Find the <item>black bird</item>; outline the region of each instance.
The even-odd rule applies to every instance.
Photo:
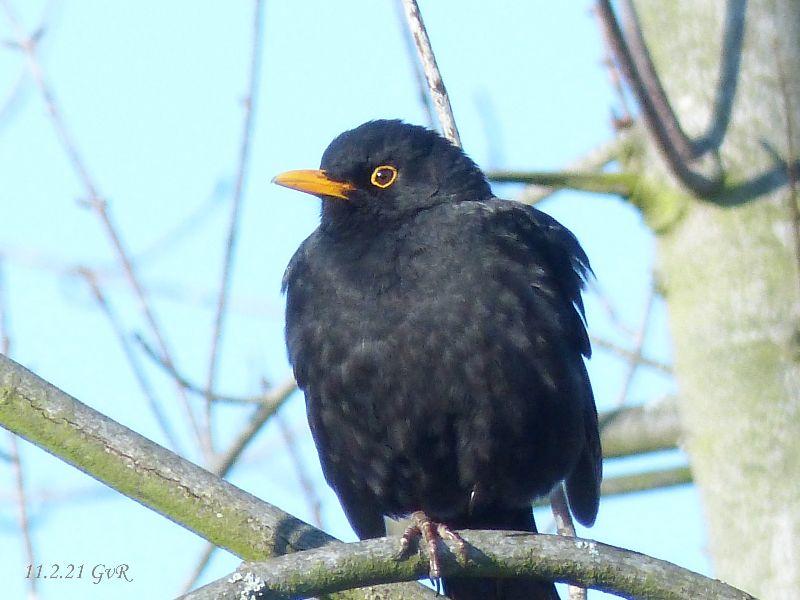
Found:
[[[591,355],[580,292],[591,271],[588,259],[573,234],[550,216],[522,204],[495,198],[481,170],[462,151],[431,130],[394,120],[371,121],[337,137],[324,152],[320,170],[290,171],[277,176],[273,182],[321,197],[321,224],[300,246],[285,272],[287,347],[299,386],[305,393],[308,417],[326,479],[337,494],[352,527],[361,539],[385,535],[384,517],[411,516],[427,544],[434,547],[437,535],[460,541],[451,529],[488,529],[536,531],[530,502],[564,482],[572,513],[583,525],[592,525],[597,513],[602,464],[596,409],[583,358]],[[558,598],[553,583],[534,580],[444,579],[445,593],[456,599]],[[434,556],[431,576],[438,577],[438,561]]]

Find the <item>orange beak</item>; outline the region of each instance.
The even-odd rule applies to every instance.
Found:
[[[319,196],[324,196],[344,199],[348,199],[348,193],[356,188],[350,183],[336,181],[328,177],[324,170],[293,170],[281,173],[273,178],[272,182],[281,186]]]

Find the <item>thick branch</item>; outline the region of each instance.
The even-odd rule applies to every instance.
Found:
[[[163,515],[216,545],[246,559],[261,559],[290,552],[319,547],[334,541],[332,537],[251,495],[150,441],[74,399],[5,356],[0,355],[0,425],[73,465],[112,488]],[[391,598],[415,598],[428,593],[419,586],[412,585],[392,591]]]
[[[535,576],[618,594],[624,597],[671,600],[694,600],[698,598],[714,598],[718,600],[745,600],[753,597],[728,585],[655,558],[593,541],[561,536],[499,531],[469,531],[462,534],[469,544],[467,564],[460,565],[452,552],[441,552],[444,575],[491,577]],[[418,553],[402,560],[397,559],[398,538],[389,537],[348,544],[332,544],[323,548],[259,563],[245,563],[232,575],[216,581],[186,596],[183,600],[204,600],[247,597],[258,590],[265,599],[283,599],[322,594],[380,582],[407,581],[426,576],[429,565],[427,558]]]

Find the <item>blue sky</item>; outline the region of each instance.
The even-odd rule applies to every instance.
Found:
[[[251,2],[55,2],[48,12],[43,1],[12,2],[28,31],[37,28],[42,12],[47,12],[40,58],[70,131],[139,266],[182,373],[205,382],[212,320],[240,139],[252,25]],[[295,248],[316,226],[318,201],[268,183],[282,169],[315,167],[326,145],[338,133],[373,118],[387,117],[425,123],[392,1],[362,0],[343,3],[300,0],[266,3],[260,88],[232,294],[232,310],[223,341],[219,388],[231,394],[256,394],[262,378],[281,382],[289,373],[283,344],[281,274]],[[130,334],[146,331],[95,214],[79,205],[84,192],[57,139],[35,86],[27,77],[0,126],[0,240],[14,358],[93,407],[162,444],[163,440],[106,320],[95,307],[84,283],[69,270],[79,265],[103,270],[102,286]],[[616,101],[603,68],[600,39],[587,2],[449,3],[422,1],[421,6],[467,152],[481,165],[520,169],[556,169],[612,137],[608,116]],[[134,583],[41,582],[42,598],[174,597],[203,546],[197,537],[25,443],[22,457],[33,496],[34,540],[38,563],[130,564]],[[601,286],[625,323],[638,328],[651,284],[654,242],[635,211],[616,198],[563,192],[541,205],[573,230],[587,249]],[[604,501],[596,527],[581,534],[708,572],[700,510],[694,489],[686,487]],[[230,477],[234,483],[302,518],[311,518],[278,430],[272,424],[263,431]],[[25,562],[15,527],[10,471],[0,464],[0,574],[7,598],[25,597]],[[282,412],[321,497],[326,530],[342,538],[353,539],[332,492],[324,485],[304,420],[302,399],[297,395]],[[599,350],[589,366],[600,407],[615,403],[625,375],[624,363]],[[647,354],[668,362],[670,351],[664,307],[657,301],[646,345]],[[631,401],[645,401],[673,391],[671,382],[642,370],[633,382]],[[0,103],[25,66],[21,53],[4,46],[0,50]],[[627,341],[610,323],[596,298],[588,296],[591,331],[623,344]],[[183,422],[170,382],[150,364],[147,369],[174,423]],[[239,407],[219,408],[216,437],[223,443],[247,416]],[[607,467],[609,473],[684,460],[675,452]],[[194,227],[157,252],[146,254],[168,232],[200,210]],[[234,569],[237,559],[219,552],[205,580]],[[7,21],[0,15],[0,39],[14,37]],[[514,197],[517,187],[495,186],[498,196]],[[179,424],[185,448],[190,446],[186,428]]]

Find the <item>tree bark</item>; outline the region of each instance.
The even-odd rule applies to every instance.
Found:
[[[679,189],[651,144],[639,156],[642,172],[673,191],[642,206],[645,219],[656,226],[659,254],[657,276],[668,306],[675,356],[675,369],[680,389],[679,406],[694,478],[699,488],[707,520],[709,545],[718,577],[757,596],[767,598],[795,598],[800,585],[800,333],[800,282],[796,170],[800,136],[800,4],[796,0],[712,1],[681,0],[668,3],[642,0],[636,3],[644,34],[663,84],[686,132],[712,149],[725,133],[719,152],[726,174],[723,192],[703,201]],[[745,19],[739,66],[735,34],[737,19]],[[733,93],[732,112],[727,123],[725,105]],[[720,76],[724,65],[737,75],[732,79]]]

